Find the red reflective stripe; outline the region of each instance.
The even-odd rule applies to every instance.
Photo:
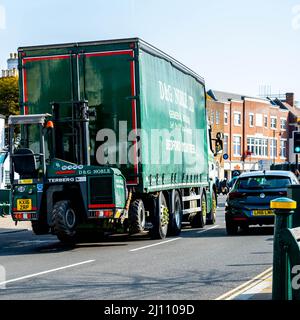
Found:
[[[19,210],[17,208],[13,208],[13,212],[23,212],[24,214],[24,210],[17,211]],[[29,211],[27,212],[38,211],[38,208],[34,207]]]
[[[104,52],[92,53],[88,53],[84,55],[87,57],[103,57],[108,56],[125,55],[132,55],[132,50],[126,50],[122,51],[110,51]]]
[[[59,175],[69,175],[74,174],[77,172],[74,170],[71,170],[67,171],[57,171],[56,174]]]
[[[117,206],[114,204],[96,204],[94,205],[89,205],[89,209],[105,209],[114,208]]]
[[[35,57],[31,57],[25,58],[23,59],[24,63],[25,64],[29,62],[42,61],[51,61],[56,60],[69,59],[70,57],[70,55],[62,55],[60,56],[47,56]]]
[[[131,63],[130,70],[131,68],[130,74],[131,72],[131,87],[132,93],[131,91],[132,97],[135,97],[136,95],[135,82],[135,64],[133,60]],[[133,130],[136,134],[137,136],[137,124],[136,105],[136,100],[134,99],[132,99],[132,122]],[[137,145],[137,138],[134,142],[134,172],[137,177],[138,174],[138,164]],[[138,184],[138,178],[136,177],[134,181],[129,184]],[[134,59],[134,53],[132,50],[131,55]]]

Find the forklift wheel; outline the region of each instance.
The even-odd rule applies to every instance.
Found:
[[[68,243],[74,243],[76,238],[76,233],[77,217],[75,211],[72,209],[69,201],[61,201],[56,203],[53,209],[53,213],[52,218],[53,216],[54,233],[58,238],[61,242]]]

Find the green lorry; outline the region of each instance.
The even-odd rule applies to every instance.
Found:
[[[207,118],[205,84],[201,77],[168,55],[139,39],[117,40],[19,48],[20,90],[21,115],[9,117],[12,197],[11,202],[12,217],[16,221],[31,220],[34,232],[39,235],[51,232],[64,242],[74,242],[82,231],[119,232],[132,234],[148,232],[153,239],[164,239],[167,235],[180,235],[183,221],[190,222],[193,227],[203,228],[207,223],[215,224],[217,201],[213,172],[213,163],[208,160],[212,154],[212,142]],[[21,130],[21,142],[17,148],[14,144],[15,130]]]

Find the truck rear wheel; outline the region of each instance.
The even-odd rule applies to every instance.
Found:
[[[179,236],[181,232],[183,216],[182,204],[180,195],[178,191],[176,191],[174,196],[173,203],[173,208],[174,212],[170,215],[169,230],[169,235],[172,236]]]
[[[207,203],[205,194],[203,192],[201,200],[201,212],[197,213],[192,219],[191,222],[191,226],[194,228],[204,228],[206,224],[207,216]]]
[[[131,235],[134,234],[138,234],[144,231],[145,230],[146,220],[146,214],[143,202],[142,200],[137,200],[132,203],[132,204],[130,208],[129,215],[129,232]]]
[[[67,243],[71,243],[75,242],[76,237],[76,233],[77,217],[75,211],[72,209],[69,201],[61,201],[56,203],[53,209],[53,217],[54,233],[58,238],[62,242]]]
[[[214,225],[216,223],[217,215],[217,196],[215,192],[214,191],[212,195],[212,199],[211,212],[210,212],[207,220],[207,224],[210,225]]]
[[[153,220],[153,227],[150,232],[151,238],[154,239],[164,239],[167,237],[169,221],[169,210],[168,208],[166,199],[163,193],[161,192],[159,197],[155,200],[156,202],[154,215]]]

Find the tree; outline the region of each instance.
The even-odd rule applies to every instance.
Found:
[[[18,78],[14,77],[3,77],[5,78],[0,78],[0,114],[5,115],[3,116],[15,115],[19,114],[19,97]]]

